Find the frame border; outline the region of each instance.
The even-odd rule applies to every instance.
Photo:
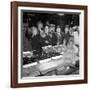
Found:
[[[75,5],[59,4],[45,3],[41,3],[25,2],[20,2],[14,1],[12,2],[11,3],[11,88],[27,87],[33,87],[42,86],[46,86],[61,85],[72,84],[76,84],[87,83],[88,81],[88,71],[87,73],[88,67],[87,69],[88,65],[87,62],[88,64],[87,57],[88,57],[87,54],[88,54],[87,51],[88,44],[87,39],[88,36],[87,35],[88,31],[87,33],[88,22],[87,24],[88,14],[87,16],[88,12],[87,10],[88,8],[87,6],[79,5]],[[53,8],[69,9],[85,10],[84,11],[84,23],[85,21],[84,26],[84,80],[75,80],[59,81],[55,81],[43,82],[27,83],[18,83],[18,52],[17,54],[18,50],[18,8],[19,6],[32,7]]]

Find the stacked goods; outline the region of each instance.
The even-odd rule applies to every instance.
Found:
[[[62,45],[58,45],[54,46],[49,45],[49,46],[42,47],[42,48],[45,53],[61,53],[62,51],[63,46]]]
[[[53,52],[53,49],[51,45],[43,47],[42,46],[43,52],[48,53]]]
[[[40,56],[37,52],[37,54],[33,54],[33,51],[31,51],[23,52],[23,65],[31,63],[42,60],[53,57],[58,56],[60,56],[64,50],[63,51],[63,46],[62,45],[58,45],[54,46],[49,45],[49,46],[42,47],[42,53]]]
[[[53,46],[54,51],[57,53],[61,53],[62,51],[62,46],[60,45],[55,45],[57,46]]]

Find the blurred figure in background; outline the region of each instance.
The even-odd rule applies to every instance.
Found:
[[[74,41],[75,45],[79,46],[79,27],[77,26],[75,26],[73,27],[74,31]]]
[[[79,35],[80,37],[79,32],[79,27],[77,26],[75,26],[73,27],[74,31],[74,44],[76,48],[75,50],[77,54],[78,56],[79,54],[79,38],[80,40]]]
[[[69,29],[69,25],[66,25],[65,28],[64,41],[64,43],[67,47],[67,45],[69,42],[70,36]]]
[[[25,31],[24,29],[23,36],[23,47],[24,51],[31,51],[32,49],[31,43],[30,40],[32,35],[31,28],[32,27],[28,27]]]
[[[28,27],[25,33],[26,38],[29,40],[30,40],[32,35],[32,31],[30,27]]]

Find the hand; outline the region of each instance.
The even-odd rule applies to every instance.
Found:
[[[49,43],[50,42],[46,40],[45,43]]]

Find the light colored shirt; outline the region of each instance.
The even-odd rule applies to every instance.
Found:
[[[75,31],[74,34],[74,44],[80,45],[79,44],[79,35],[77,31]]]

